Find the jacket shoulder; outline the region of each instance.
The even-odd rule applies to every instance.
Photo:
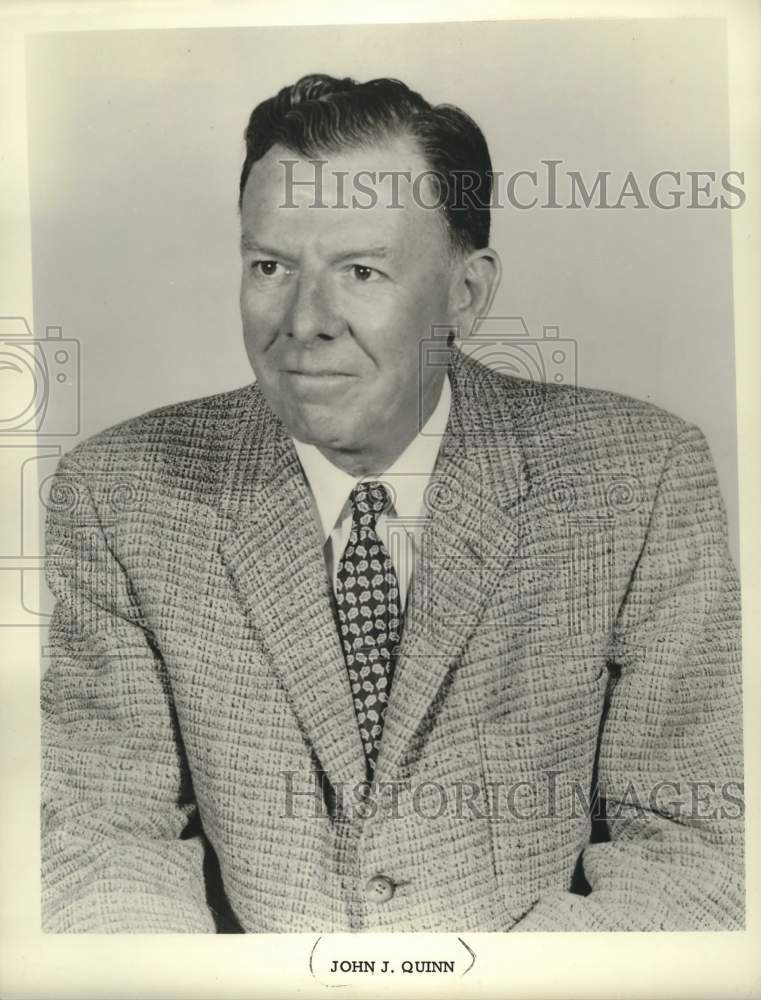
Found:
[[[702,435],[699,429],[675,414],[650,402],[605,389],[534,382],[488,368],[470,359],[465,359],[458,365],[461,384],[469,386],[471,412],[485,411],[488,424],[516,440],[533,476],[539,479],[565,475],[591,480],[596,475],[627,474],[655,486],[672,449],[683,436],[688,440],[687,447],[701,446]]]
[[[497,372],[491,372],[499,393],[506,403],[513,426],[531,443],[565,438],[567,444],[588,447],[595,445],[602,450],[625,451],[640,450],[648,445],[667,448],[684,433],[697,428],[679,416],[651,402],[607,389],[533,382]]]
[[[119,463],[144,468],[160,458],[166,459],[168,455],[186,453],[190,458],[193,453],[207,452],[217,442],[228,440],[231,428],[238,425],[241,415],[255,403],[260,395],[254,383],[240,388],[159,407],[110,426],[80,442],[63,457],[62,464],[78,466],[87,471]]]

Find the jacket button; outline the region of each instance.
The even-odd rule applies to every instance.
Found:
[[[376,875],[367,882],[365,889],[368,901],[378,904],[384,903],[390,900],[394,894],[395,890],[395,885],[388,877],[381,875]]]

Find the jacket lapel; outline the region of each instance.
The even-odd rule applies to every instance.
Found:
[[[253,406],[236,433],[222,503],[229,527],[221,548],[223,560],[283,683],[307,739],[332,783],[362,781],[365,771],[365,760],[334,616],[319,532],[310,497],[292,442],[254,387]]]
[[[427,495],[430,518],[422,534],[405,620],[404,631],[380,748],[377,772],[378,781],[392,780],[416,739],[430,727],[429,715],[448,676],[462,654],[508,564],[520,538],[519,503],[529,489],[523,454],[517,442],[516,423],[506,410],[504,381],[495,385],[493,373],[456,354],[450,368],[453,395],[450,419]]]
[[[391,780],[418,735],[424,733],[432,707],[470,639],[520,539],[519,512],[529,486],[523,454],[518,443],[517,420],[510,412],[509,389],[489,371],[455,352],[449,372],[452,385],[452,409],[430,486],[426,494],[430,516],[421,537],[378,762],[377,779]],[[220,505],[229,525],[222,547],[223,560],[291,698],[296,715],[331,782],[353,785],[365,778],[365,758],[333,612],[331,595],[312,500],[289,435],[264,401],[256,385],[251,387],[250,400],[233,434]]]

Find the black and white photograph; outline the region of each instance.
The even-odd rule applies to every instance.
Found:
[[[741,356],[738,232],[750,232],[755,164],[737,157],[729,18],[707,16],[523,17],[396,23],[130,24],[27,30],[22,41],[29,286],[0,303],[4,519],[3,632],[34,647],[35,787],[33,918],[44,947],[63,960],[89,938],[123,950],[159,935],[183,948],[188,978],[209,935],[248,935],[301,948],[282,974],[307,988],[432,989],[455,997],[479,976],[498,978],[499,945],[532,959],[536,995],[569,996],[560,980],[543,994],[543,948],[644,948],[681,938],[689,955],[723,941],[748,963],[750,850],[746,827],[752,729],[745,575],[752,508],[742,499]],[[657,976],[626,995],[657,996]],[[589,967],[589,997],[603,988]]]

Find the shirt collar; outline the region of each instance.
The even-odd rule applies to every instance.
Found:
[[[315,501],[325,540],[330,536],[347,502],[352,489],[361,481],[380,481],[389,486],[394,497],[394,510],[399,517],[419,515],[422,511],[424,494],[434,468],[451,409],[451,389],[448,373],[444,380],[437,404],[423,427],[393,464],[381,475],[355,478],[331,463],[316,446],[293,439],[296,451]]]

